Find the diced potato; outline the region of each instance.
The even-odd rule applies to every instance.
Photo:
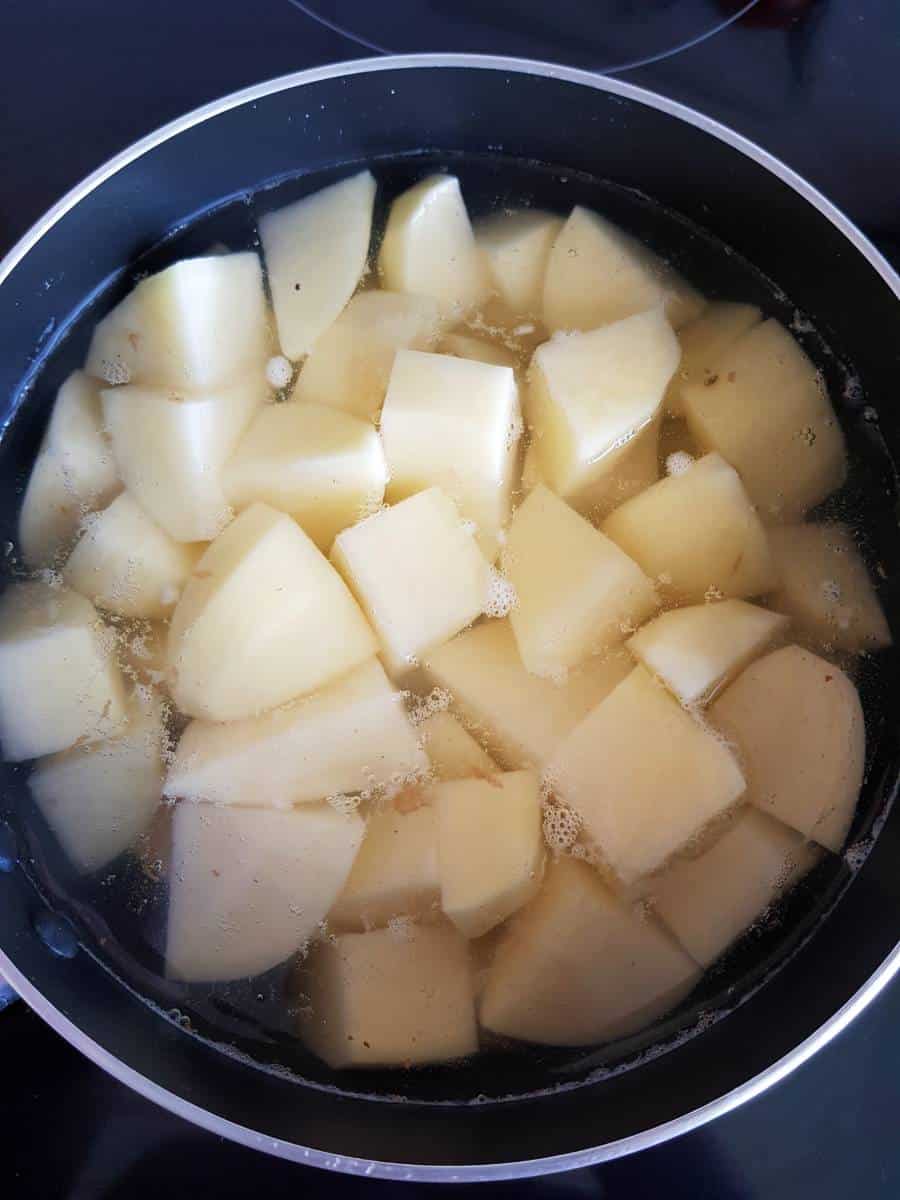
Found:
[[[381,433],[390,476],[387,495],[394,502],[436,485],[456,502],[464,518],[474,521],[478,528],[478,542],[488,560],[496,558],[499,534],[509,520],[518,444],[522,426],[517,387],[512,369],[436,354],[401,349],[396,355],[381,419]]]
[[[433,770],[439,780],[451,780],[494,773],[496,769],[494,762],[483,748],[451,713],[445,710],[436,713],[421,723],[419,731]]]
[[[478,1050],[472,974],[467,943],[449,923],[409,926],[406,930],[382,929],[369,932],[341,934],[317,947],[299,981],[308,1004],[301,1012],[298,1031],[309,1048],[333,1068],[396,1067],[460,1059]]]
[[[404,709],[401,695],[392,689],[379,663],[374,658],[321,691],[291,705],[239,722],[217,723],[193,720],[182,734],[166,779],[166,796],[227,804],[282,807],[355,793],[428,772],[428,762]]]
[[[681,473],[666,477],[620,506],[604,522],[601,529],[655,580],[663,594],[684,603],[712,598],[757,596],[773,589],[776,578],[765,531],[748,498],[737,473],[717,454],[708,454]]]
[[[129,617],[160,618],[171,613],[203,547],[174,542],[142,509],[129,493],[125,491],[110,506],[91,519],[65,566],[63,577],[67,585],[86,596],[101,608]]]
[[[476,228],[476,242],[487,260],[493,283],[503,301],[514,314],[539,316],[542,306],[544,278],[551,249],[563,225],[563,220],[551,213],[535,209],[512,212],[499,212],[479,222]]]
[[[353,294],[364,271],[368,257],[376,183],[368,169],[260,218],[259,226],[281,351],[293,361],[309,354],[317,340],[329,329]]]
[[[465,779],[436,784],[432,792],[437,813],[438,843],[442,909],[450,920],[469,940],[481,937],[529,901],[539,890],[543,869],[544,850],[538,777],[531,770],[496,774],[484,779]]]
[[[794,339],[778,322],[770,319],[752,329],[732,345],[717,361],[715,378],[687,386],[682,391],[684,410],[692,432],[702,447],[717,451],[739,472],[749,495],[767,522],[795,522],[843,483],[846,473],[846,454],[843,434],[817,371]]]
[[[489,568],[470,531],[464,526],[453,501],[436,486],[423,491],[339,534],[332,550],[332,560],[356,594],[380,640],[382,652],[390,673],[401,674],[415,665],[421,656],[455,635],[482,612],[488,594]]]
[[[745,782],[735,758],[717,736],[687,713],[643,667],[638,667],[565,738],[546,768],[546,780],[558,798],[581,814],[586,832],[599,848],[607,865],[626,887],[660,867],[716,817],[728,810],[745,792]]]
[[[122,677],[111,653],[111,639],[106,637],[91,601],[65,588],[54,589],[42,583],[30,582],[11,585],[0,599],[0,740],[6,761],[19,761],[53,753],[110,737],[121,727],[125,716],[125,697]]]
[[[76,868],[82,872],[96,871],[128,848],[149,826],[160,802],[163,777],[163,713],[159,699],[135,697],[130,702],[127,726],[114,738],[74,748],[40,760],[29,778],[29,786],[38,808]]]
[[[830,850],[840,852],[852,821],[862,783],[865,755],[865,724],[857,691],[851,680],[836,666],[797,646],[787,646],[753,663],[709,708],[710,720],[737,748],[747,780],[747,800]]]
[[[713,379],[716,363],[735,341],[761,321],[761,311],[754,305],[726,302],[716,302],[710,304],[703,313],[680,330],[679,337],[682,355],[680,365],[667,390],[665,403],[668,414],[678,417],[683,415],[682,390],[688,384],[705,384]]]
[[[383,500],[388,474],[381,439],[372,425],[337,409],[317,404],[280,403],[261,407],[222,473],[222,483],[227,500],[239,511],[259,500],[290,514],[325,553],[329,550],[337,533],[378,509]]]
[[[609,1040],[635,1031],[671,1009],[690,992],[700,975],[696,965],[653,920],[623,905],[608,891],[593,868],[565,856],[550,865],[542,890],[503,935],[488,973],[480,1007],[480,1024],[494,1033],[527,1041],[553,1045],[577,1045]]]
[[[377,650],[377,642],[344,582],[292,518],[258,502],[245,511],[211,544],[197,564],[172,616],[169,639],[168,664],[172,696],[180,710],[189,715],[224,721],[248,717],[322,687],[364,661]]]
[[[165,969],[169,978],[191,982],[223,981],[258,975],[288,958],[314,937],[346,880],[364,834],[364,824],[358,816],[341,814],[326,806],[308,806],[288,811],[183,803],[176,806],[173,827]]]
[[[821,851],[795,831],[747,805],[712,847],[696,857],[677,860],[651,884],[651,902],[654,910],[696,962],[707,967],[819,859]]]
[[[361,931],[384,926],[393,918],[400,916],[424,917],[437,908],[440,896],[435,809],[426,803],[410,812],[400,812],[392,807],[370,817],[365,839],[343,890],[329,914],[328,923],[333,929]]]
[[[705,703],[769,646],[788,626],[788,617],[739,600],[725,600],[720,602],[674,609],[660,615],[643,627],[627,643],[634,656],[664,683],[683,704],[690,705]]]
[[[395,353],[402,348],[428,350],[436,341],[442,325],[439,304],[431,297],[373,290],[355,295],[334,323],[319,339],[300,371],[292,397],[296,401],[319,403],[343,410],[362,419],[376,421],[383,402]]]
[[[268,394],[264,373],[260,370],[214,391],[188,396],[176,392],[131,385],[102,392],[104,419],[112,439],[114,454],[127,488],[148,514],[176,541],[209,541],[222,531],[232,514],[222,489],[221,471],[253,416]]]
[[[495,342],[457,333],[445,334],[438,345],[441,354],[452,355],[456,357],[497,366],[504,366],[512,368],[516,367],[516,357],[511,351]]]
[[[488,270],[476,243],[458,180],[451,175],[431,175],[400,195],[392,204],[378,260],[383,283],[387,289],[433,297],[446,313],[463,313],[486,299],[491,287]]]
[[[271,340],[260,260],[254,252],[244,252],[183,260],[140,282],[118,307],[96,325],[85,368],[88,374],[111,385],[130,383],[213,392],[252,369],[262,372]]]
[[[890,630],[865,565],[848,530],[837,524],[819,525],[805,524],[772,529],[769,541],[779,581],[778,587],[772,596],[772,604],[790,615],[798,629],[823,646],[855,652],[880,649],[891,644]]]
[[[575,333],[546,342],[536,350],[529,373],[530,383],[526,412],[545,479],[551,488],[580,509],[591,504],[590,491],[607,482],[632,447],[633,440],[653,421],[659,411],[665,389],[680,360],[678,342],[660,307],[586,333]]]
[[[558,677],[584,660],[620,642],[659,606],[654,587],[634,561],[543,485],[538,485],[517,510],[510,525],[502,557],[502,568],[519,598],[509,617],[523,663],[530,672],[545,677]]]
[[[454,706],[499,762],[509,769],[544,765],[562,739],[632,670],[633,663],[624,648],[590,659],[581,667],[569,672],[564,685],[529,673],[521,660],[509,620],[494,620],[469,630],[428,654],[427,671],[434,683],[450,692]]]

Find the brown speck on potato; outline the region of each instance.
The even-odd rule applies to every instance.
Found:
[[[736,372],[733,370],[728,373],[727,379],[729,383],[734,383],[736,379]]]
[[[827,674],[824,678],[825,682],[831,682],[834,678],[832,674]]]
[[[403,788],[394,798],[393,804],[395,811],[405,815],[415,811],[424,804],[424,791],[421,785],[414,784]]]
[[[137,351],[140,343],[140,336],[135,332],[128,332],[127,339],[133,350]]]
[[[714,385],[718,380],[719,377],[717,373],[710,373],[706,378],[704,382],[707,387]]]
[[[208,570],[204,569],[198,569],[193,572],[193,577],[200,579],[206,579],[212,577],[212,572]]]
[[[217,868],[212,868],[211,871],[212,875],[217,878],[220,877],[220,872]]]

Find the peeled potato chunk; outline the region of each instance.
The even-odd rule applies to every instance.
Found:
[[[494,774],[485,779],[465,779],[436,784],[432,792],[437,818],[442,910],[466,938],[477,939],[511,915],[534,896],[540,887],[544,854],[540,793],[537,774],[527,771]]]
[[[365,269],[369,248],[376,183],[368,169],[260,218],[259,226],[280,345],[283,354],[294,361],[310,353],[318,339],[329,329],[353,294]]]
[[[176,542],[147,515],[128,492],[116,497],[110,506],[91,519],[62,571],[65,583],[90,599],[99,607],[127,617],[160,618],[171,613],[203,548]]]
[[[0,600],[0,740],[6,761],[21,761],[108,738],[120,728],[126,715],[123,679],[111,653],[111,643],[90,600],[66,588],[52,588],[42,583],[30,582],[10,585]]]
[[[684,705],[705,703],[786,630],[788,617],[739,600],[725,600],[720,602],[675,609],[662,614],[641,628],[627,643],[634,656],[664,683]]]
[[[464,526],[454,502],[436,486],[419,493],[339,534],[332,550],[332,561],[353,589],[378,636],[388,671],[400,675],[415,666],[420,656],[459,632],[482,612],[488,594],[489,568],[470,531]]]
[[[221,471],[249,423],[269,392],[261,369],[214,391],[191,395],[133,385],[103,391],[102,396],[104,419],[112,439],[114,453],[125,484],[142,508],[176,541],[209,541],[222,531],[232,514],[222,488]]]
[[[764,520],[771,523],[796,521],[843,483],[846,473],[846,453],[843,435],[819,374],[795,340],[776,320],[766,320],[733,343],[717,361],[714,375],[682,389],[684,410],[692,433],[703,448],[718,451],[740,474],[746,488]]]
[[[841,850],[854,815],[863,776],[865,753],[865,726],[856,686],[839,668],[798,646],[787,646],[753,663],[709,708],[709,719],[737,748],[747,780],[747,797],[754,805],[836,853]]]
[[[168,659],[172,695],[178,707],[188,715],[223,721],[248,717],[322,687],[370,657],[377,649],[375,638],[342,579],[292,518],[259,502],[246,510],[214,541],[199,560],[171,618]]]
[[[551,213],[535,209],[510,212],[499,212],[479,222],[476,228],[476,241],[487,261],[493,283],[501,299],[513,313],[520,315],[540,315],[545,272],[551,249],[563,225],[563,220]]]
[[[488,754],[464,727],[453,714],[447,711],[440,711],[423,721],[418,728],[433,770],[438,780],[450,780],[495,773],[496,766]]]
[[[653,882],[650,891],[653,910],[697,963],[707,968],[774,902],[818,861],[821,851],[795,831],[748,805],[740,812],[714,845],[699,856],[677,860]]]
[[[387,470],[381,439],[371,424],[336,409],[313,403],[301,404],[291,402],[263,406],[257,413],[221,475],[224,491],[229,502],[238,511],[259,500],[290,514],[319,547],[327,553],[337,533],[376,510],[384,498]]]
[[[499,534],[509,520],[519,437],[522,431],[517,385],[511,369],[439,354],[402,350],[396,355],[381,419],[381,434],[390,475],[387,495],[392,502],[437,485],[456,502],[463,517],[476,522],[479,544],[489,561],[496,557]]]
[[[458,180],[451,175],[431,175],[400,195],[392,204],[377,264],[385,287],[390,290],[428,296],[437,300],[445,313],[464,313],[487,298],[491,287],[490,277],[474,236]]]
[[[516,356],[509,350],[494,342],[458,333],[445,334],[438,345],[439,353],[496,366],[516,367]]]
[[[490,967],[480,1006],[480,1023],[487,1029],[503,1036],[550,1045],[577,1045],[609,1040],[633,1032],[669,1010],[690,992],[701,973],[688,956],[652,919],[623,905],[602,883],[596,870],[572,858],[562,857],[550,865],[541,891],[504,933]]]
[[[543,343],[535,352],[529,375],[530,384],[526,411],[542,472],[550,487],[582,511],[593,503],[591,494],[600,484],[607,484],[632,447],[633,441],[656,417],[669,381],[679,362],[679,344],[660,307],[585,333],[575,333]]]
[[[699,316],[678,331],[682,354],[680,365],[667,390],[665,404],[669,415],[680,417],[684,412],[682,394],[684,387],[693,384],[705,385],[714,378],[716,362],[739,338],[761,321],[761,311],[754,305],[726,302],[716,302],[710,304]]]
[[[308,973],[301,976],[308,1006],[300,1017],[299,1032],[310,1049],[333,1068],[409,1066],[462,1058],[478,1050],[471,969],[467,943],[450,924],[410,925],[406,930],[383,929],[362,933],[343,933],[317,947],[311,957]]]
[[[111,385],[131,383],[200,391],[216,390],[253,367],[262,372],[270,342],[267,311],[260,260],[254,252],[245,252],[186,259],[139,282],[134,289],[95,329],[85,368],[88,374]]]
[[[569,672],[563,684],[528,673],[520,657],[509,620],[495,620],[467,631],[427,655],[427,672],[432,681],[450,693],[454,707],[501,764],[512,770],[545,763],[563,738],[632,670],[633,664],[624,648],[588,659],[583,666]]]
[[[182,734],[166,779],[165,792],[170,797],[230,804],[282,807],[355,793],[427,772],[428,762],[404,710],[402,696],[393,690],[378,661],[373,659],[326,688],[291,705],[243,721],[223,723],[192,721]]]
[[[158,698],[135,696],[129,704],[127,724],[116,737],[79,747],[39,760],[28,781],[35,802],[75,867],[83,874],[99,869],[125,851],[149,826],[161,800],[163,775],[163,712]]]
[[[638,667],[565,738],[546,768],[546,781],[558,798],[581,814],[588,835],[596,843],[607,865],[626,887],[655,870],[744,794],[746,784],[734,757],[721,740],[687,713],[643,667]]]
[[[515,589],[517,602],[509,616],[522,660],[528,670],[539,676],[558,677],[590,656],[617,644],[659,606],[653,586],[639,567],[614,542],[594,528],[547,488],[539,484],[519,507],[509,527],[501,561],[504,574]]]
[[[319,338],[300,371],[292,396],[293,400],[328,405],[365,420],[376,421],[383,402],[395,354],[400,349],[428,350],[435,342],[442,326],[439,303],[431,297],[373,290],[355,295],[332,326]]]
[[[364,833],[364,824],[358,816],[341,814],[326,806],[307,806],[289,811],[183,803],[176,806],[173,824],[165,971],[169,978],[190,982],[223,981],[259,975],[302,949],[315,934],[347,878]]]
[[[765,531],[735,471],[717,454],[708,454],[681,472],[661,480],[620,506],[604,522],[601,530],[637,562],[650,578],[658,583],[663,594],[683,602],[699,602],[709,598],[756,596],[770,591],[777,581]]]
[[[879,649],[891,645],[890,630],[865,565],[848,530],[839,524],[806,524],[771,529],[770,545],[780,583],[770,599],[775,606],[790,615],[798,629],[823,646],[855,652]]]

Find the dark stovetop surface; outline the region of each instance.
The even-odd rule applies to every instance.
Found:
[[[119,0],[7,0],[3,15],[4,68],[0,76],[0,109],[5,115],[0,153],[0,255],[65,190],[114,152],[178,113],[246,84],[307,66],[369,53],[358,44],[322,27],[289,0]],[[625,74],[625,78],[683,100],[751,136],[801,171],[847,211],[900,266],[900,81],[900,5],[894,0],[849,4],[842,0],[760,0],[750,15],[692,48]],[[833,1200],[897,1200],[900,1185],[900,980],[843,1035],[792,1076],[756,1102],[675,1143],[600,1168],[524,1183],[485,1186],[488,1194],[528,1197],[594,1197],[600,1200]],[[4,1196],[45,1200],[189,1196],[206,1186],[221,1200],[257,1192],[267,1197],[383,1195],[398,1185],[344,1178],[297,1167],[221,1141],[152,1106],[89,1064],[20,1004],[0,1014],[0,1161]],[[421,32],[408,33],[404,48],[440,49],[428,13],[442,10],[437,0],[421,0]],[[368,16],[374,0],[346,0],[333,6],[343,17]],[[481,49],[503,52],[503,34],[488,31]],[[649,8],[677,5],[683,0],[639,0]],[[404,1196],[434,1192],[434,1187],[410,1185]],[[561,58],[566,50],[547,44],[545,58]],[[634,4],[621,0],[619,10],[634,15]]]

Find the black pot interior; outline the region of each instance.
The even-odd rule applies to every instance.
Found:
[[[130,286],[135,276],[220,241],[235,249],[254,243],[257,214],[321,185],[359,161],[373,164],[387,199],[437,164],[457,171],[472,210],[525,202],[562,211],[579,202],[594,206],[642,238],[711,295],[754,302],[792,328],[825,374],[848,438],[853,464],[848,485],[826,513],[865,512],[866,550],[885,575],[882,599],[892,623],[897,619],[899,555],[893,452],[900,446],[894,387],[900,365],[900,306],[889,288],[841,232],[793,189],[727,144],[642,103],[553,78],[471,68],[415,69],[359,73],[284,90],[218,115],[155,147],[92,191],[40,240],[0,289],[0,373],[6,425],[0,445],[0,539],[13,541],[18,505],[57,386],[84,356],[92,325]],[[164,897],[125,858],[88,882],[73,881],[27,799],[26,769],[4,765],[2,805],[22,867],[0,878],[0,945],[49,1000],[112,1054],[184,1099],[276,1139],[358,1158],[455,1165],[534,1159],[602,1145],[675,1118],[740,1085],[809,1036],[863,984],[898,940],[900,887],[894,867],[900,820],[888,814],[897,780],[897,666],[891,653],[863,665],[860,680],[871,743],[866,785],[845,858],[830,857],[792,894],[779,916],[743,940],[674,1015],[646,1033],[599,1049],[493,1051],[459,1067],[336,1076],[303,1051],[284,1018],[284,971],[215,991],[165,983],[158,975]],[[88,952],[64,960],[51,954],[33,931],[48,903],[72,923]],[[402,1108],[363,1099],[406,1100]],[[98,962],[128,981],[128,992]],[[207,1044],[227,1042],[228,1058]]]

